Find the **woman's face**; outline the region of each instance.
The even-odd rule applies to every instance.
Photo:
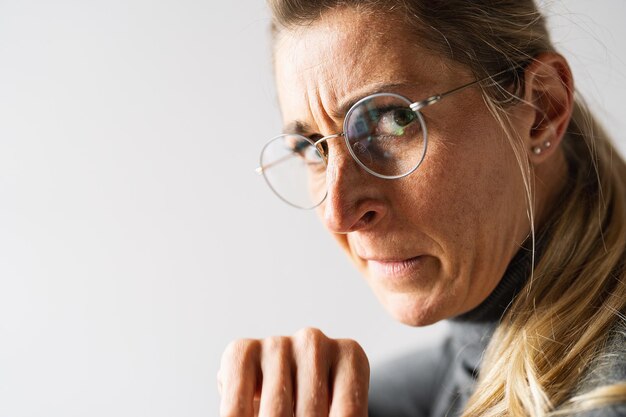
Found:
[[[469,88],[422,110],[429,133],[428,149],[422,166],[407,177],[395,180],[380,179],[366,172],[352,159],[342,138],[328,140],[329,157],[327,171],[328,196],[317,211],[323,223],[345,250],[387,310],[398,320],[411,325],[425,325],[466,312],[480,304],[495,287],[529,230],[521,175],[513,153],[498,122],[489,113],[478,88]],[[282,32],[275,43],[275,65],[279,99],[285,126],[297,122],[310,127],[307,136],[327,135],[342,132],[343,114],[339,111],[342,104],[378,91],[385,85],[384,91],[401,94],[415,102],[474,80],[469,72],[415,44],[415,37],[403,32],[398,24],[378,15],[359,14],[350,8],[327,13],[313,25]]]

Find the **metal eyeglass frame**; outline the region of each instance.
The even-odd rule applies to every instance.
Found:
[[[346,145],[353,159],[368,173],[382,179],[397,179],[405,177],[411,174],[420,166],[424,159],[427,151],[428,134],[426,124],[419,110],[436,103],[449,96],[473,86],[495,78],[516,68],[512,67],[481,79],[470,82],[443,93],[439,93],[420,101],[413,102],[404,96],[393,93],[377,93],[366,96],[359,100],[349,109],[344,118],[343,127],[343,132],[325,136],[313,142],[314,147],[319,150],[319,145],[328,140],[340,137],[344,137]],[[366,166],[358,159],[349,143],[349,139],[346,135],[347,128],[346,123],[353,111],[363,102],[379,96],[392,96],[404,100],[409,103],[408,107],[417,115],[423,128],[424,140],[424,149],[422,156],[418,162],[409,172],[394,176],[390,176],[377,173]],[[265,169],[269,168],[283,161],[284,157],[267,165],[262,165],[262,156],[265,149],[269,144],[277,138],[285,134],[282,134],[271,139],[262,147],[260,166],[256,168],[257,174],[262,175]],[[280,199],[297,208],[302,208],[289,202],[277,193],[266,178],[269,186]],[[327,156],[320,152],[324,158],[326,163]],[[325,196],[315,207],[321,203],[325,200]]]

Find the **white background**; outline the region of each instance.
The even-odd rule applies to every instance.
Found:
[[[311,212],[296,211],[279,202],[255,173],[260,146],[280,129],[270,70],[266,9],[263,1],[131,0],[68,1],[0,0],[0,417],[51,416],[217,416],[216,374],[222,350],[232,338],[291,334],[303,326],[317,326],[332,337],[350,337],[360,342],[373,362],[434,340],[444,327],[414,329],[393,322]],[[573,65],[577,81],[625,151],[626,46],[626,0],[565,0],[551,2],[556,41]]]

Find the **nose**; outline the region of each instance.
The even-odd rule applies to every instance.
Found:
[[[383,188],[380,183],[385,180],[374,177],[361,168],[350,154],[343,138],[328,142],[328,154],[326,175],[327,195],[324,203],[320,206],[323,222],[330,232],[343,234],[371,227],[381,220],[387,209],[382,196]]]

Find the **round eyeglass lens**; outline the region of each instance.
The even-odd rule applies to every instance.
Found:
[[[344,122],[344,130],[347,144],[351,153],[361,166],[371,173],[380,177],[391,179],[403,177],[413,172],[420,165],[424,158],[427,145],[427,133],[423,116],[409,107],[411,103],[408,99],[399,95],[386,93],[382,93],[366,97],[355,104],[348,113]]]
[[[276,137],[266,144],[261,153],[261,171],[271,189],[283,200],[289,204],[298,208],[309,209],[316,207],[326,198],[326,161],[315,146],[313,141],[306,137],[294,134],[284,134]]]

